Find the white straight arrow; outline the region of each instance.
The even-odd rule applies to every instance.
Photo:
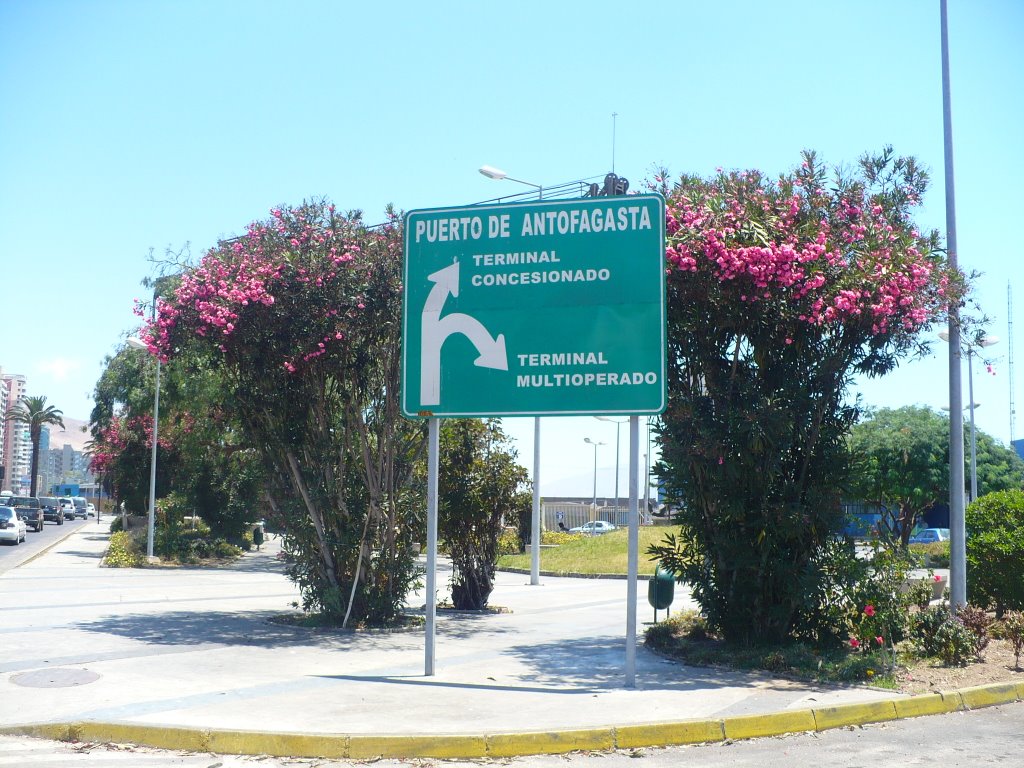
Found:
[[[458,332],[468,338],[480,354],[474,362],[476,366],[508,371],[505,337],[501,333],[494,339],[479,320],[467,314],[455,313],[442,318],[440,314],[449,294],[458,298],[459,288],[459,266],[458,261],[428,276],[428,280],[434,283],[425,302],[421,318],[421,406],[436,405],[440,403],[440,359],[441,349],[447,337]]]

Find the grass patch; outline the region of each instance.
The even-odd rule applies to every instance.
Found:
[[[627,561],[628,529],[620,528],[612,532],[596,536],[588,536],[554,547],[541,549],[540,570],[558,573],[601,574],[627,574]],[[641,526],[639,530],[639,555],[638,570],[641,575],[653,576],[655,565],[645,553],[649,545],[661,543],[667,533],[676,532],[676,528],[668,528],[661,526]],[[498,562],[498,568],[510,568],[529,569],[531,565],[531,558],[529,552],[522,554],[500,556]]]
[[[895,676],[888,667],[889,660],[877,653],[869,654],[852,652],[845,648],[822,650],[798,643],[779,646],[743,645],[728,644],[708,631],[702,618],[693,611],[683,611],[649,628],[646,633],[645,644],[665,655],[692,666],[713,667],[760,671],[774,675],[830,683],[865,683],[884,688],[896,688]]]

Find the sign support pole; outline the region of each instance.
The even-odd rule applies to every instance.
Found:
[[[638,497],[639,457],[639,417],[634,415],[629,417],[630,432],[629,441],[629,508],[628,539],[627,584],[626,647],[625,682],[627,688],[634,688],[636,684],[637,587],[638,569],[639,523]]]
[[[534,417],[534,447],[533,482],[531,533],[531,585],[540,585],[539,571],[541,529],[540,516],[540,417]]]
[[[435,641],[436,592],[437,536],[439,462],[439,419],[431,416],[428,421],[427,545],[427,556],[425,614],[425,657],[424,676],[431,676],[435,675]]]

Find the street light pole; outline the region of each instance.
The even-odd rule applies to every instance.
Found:
[[[619,507],[619,476],[620,472],[619,468],[620,454],[620,427],[623,422],[608,417],[600,416],[595,416],[596,419],[616,424],[616,451],[615,474],[615,506]]]
[[[540,580],[539,566],[540,562],[541,517],[540,510],[540,417],[534,417],[533,493],[532,498],[531,533],[531,572],[530,585],[540,585]],[[507,180],[512,181],[536,188],[538,192],[538,200],[543,200],[543,187],[532,183],[509,177],[504,171],[484,164],[479,170],[482,175],[495,180]]]
[[[583,442],[590,444],[594,447],[594,459],[593,482],[593,514],[596,519],[597,499],[597,447],[605,444],[606,443],[591,440],[589,437],[585,437]]]
[[[995,336],[982,336],[964,345],[967,356],[968,366],[969,401],[968,408],[969,412],[971,445],[970,462],[970,501],[975,501],[978,497],[976,450],[976,437],[975,416],[974,412],[977,405],[974,400],[973,389],[973,359],[975,352],[975,347],[987,348],[993,346],[999,342],[999,338]],[[938,334],[942,340],[949,342],[950,338],[948,332],[943,331]]]
[[[158,429],[160,382],[161,365],[159,357],[156,356],[156,366],[151,453],[148,523],[147,536],[147,558],[154,558],[155,499],[156,469],[157,463]],[[147,344],[137,337],[130,337],[127,341],[128,346],[135,349],[148,350]]]
[[[967,602],[966,563],[966,532],[963,493],[964,482],[963,439],[962,419],[958,417],[950,421],[950,610],[955,611]],[[955,272],[958,268],[958,253],[956,231],[955,191],[952,134],[947,8],[947,0],[940,0],[940,35],[943,114],[946,238],[948,265]],[[950,344],[948,365],[949,375],[949,400],[951,413],[961,414],[962,409],[962,386],[960,370],[960,335],[959,310],[954,301],[950,307],[948,318],[948,332]]]

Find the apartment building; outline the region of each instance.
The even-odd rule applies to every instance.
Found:
[[[4,429],[3,450],[3,464],[4,474],[3,487],[17,493],[28,492],[30,485],[31,440],[28,426],[12,422],[7,422]],[[8,408],[16,404],[27,392],[26,376],[19,374],[2,374],[0,385],[4,389]]]

